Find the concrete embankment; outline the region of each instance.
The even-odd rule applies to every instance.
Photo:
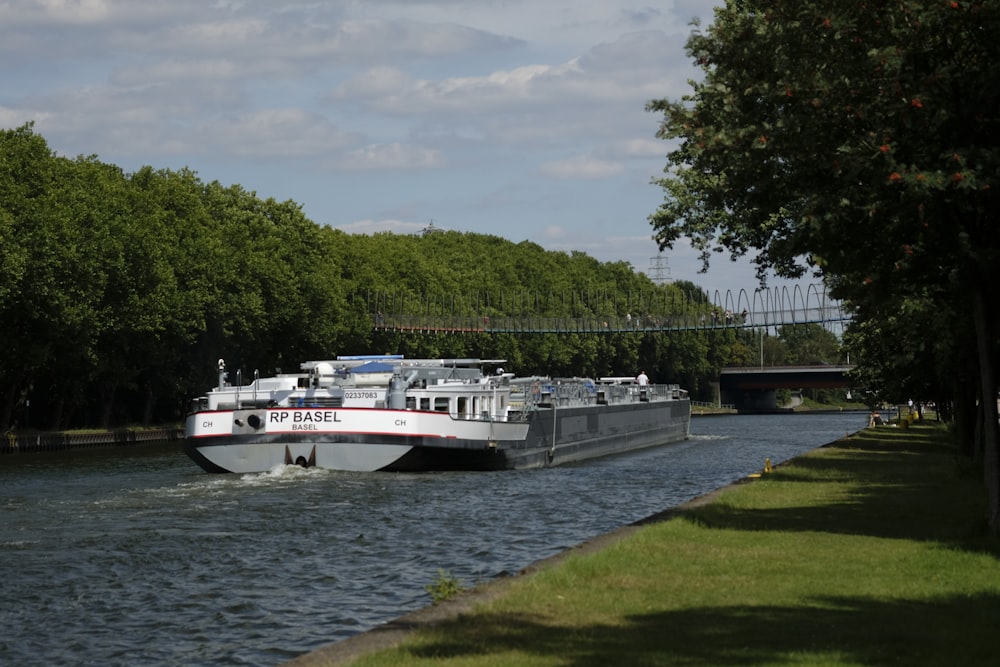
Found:
[[[157,442],[180,440],[183,436],[183,430],[178,428],[162,428],[160,429],[123,429],[83,433],[69,433],[57,432],[20,434],[11,432],[5,434],[0,442],[0,454],[10,454],[59,451],[78,449],[132,446]]]

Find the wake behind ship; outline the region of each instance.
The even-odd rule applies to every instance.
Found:
[[[254,379],[249,385],[229,385],[224,361],[219,359],[219,385],[194,402],[186,420],[184,451],[207,472],[263,473],[283,464],[351,471],[404,471],[491,470],[544,467],[585,460],[688,439],[691,405],[686,392],[676,385],[637,384],[633,378],[577,378],[517,377],[500,369],[494,374],[484,374],[482,366],[501,364],[502,360],[458,359],[408,360],[398,356],[355,356],[302,363],[301,372]]]

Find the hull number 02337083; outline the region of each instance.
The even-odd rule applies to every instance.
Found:
[[[363,399],[376,400],[382,397],[379,392],[371,391],[356,391],[345,391],[344,396],[346,400],[356,400]]]

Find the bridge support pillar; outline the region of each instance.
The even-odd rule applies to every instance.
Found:
[[[778,410],[776,394],[776,389],[763,389],[759,390],[749,390],[734,392],[730,392],[728,397],[724,396],[722,401],[732,404],[738,411],[757,412],[774,412]]]

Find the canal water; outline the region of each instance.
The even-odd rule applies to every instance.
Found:
[[[0,665],[207,665],[275,665],[321,646],[361,632],[431,603],[426,589],[442,570],[469,586],[515,572],[536,561],[720,487],[761,469],[767,457],[775,464],[867,426],[867,415],[856,413],[694,417],[691,440],[623,456],[553,469],[488,473],[366,474],[283,467],[262,475],[209,475],[188,459],[176,444],[0,457]]]

